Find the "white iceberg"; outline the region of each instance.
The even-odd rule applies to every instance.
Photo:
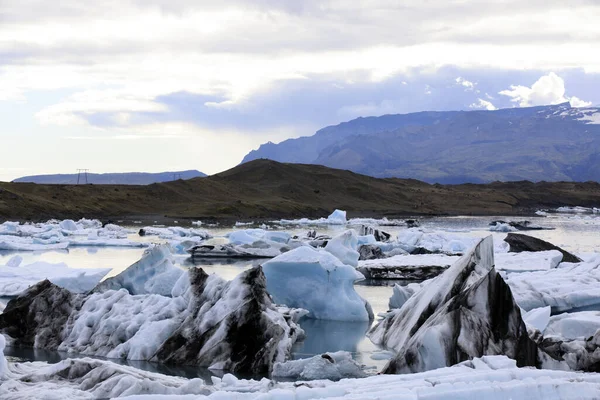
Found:
[[[131,295],[146,294],[157,294],[169,297],[175,284],[186,271],[174,265],[173,259],[168,245],[158,245],[146,250],[140,259],[118,275],[107,279],[96,287],[95,292],[103,292],[109,290],[113,290],[126,289]]]
[[[564,313],[549,317],[547,325],[543,331],[544,337],[554,336],[563,340],[582,340],[594,336],[600,328],[600,311],[584,311],[582,312]]]
[[[358,267],[359,253],[357,250],[358,246],[358,238],[354,230],[348,230],[330,240],[329,240],[324,249],[338,258],[343,264]]]
[[[267,289],[277,303],[296,308],[308,309],[310,318],[344,321],[367,321],[373,319],[373,315],[370,305],[355,292],[353,282],[364,279],[363,275],[350,266],[344,264],[329,252],[305,246],[292,250],[264,263],[263,268],[267,281]]]
[[[289,220],[290,219],[284,219],[270,222],[283,225],[346,225],[348,222],[346,216],[346,211],[337,209],[326,218],[312,219],[305,218]]]

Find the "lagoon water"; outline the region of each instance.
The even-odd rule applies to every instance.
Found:
[[[294,347],[293,358],[303,358],[326,352],[343,350],[351,352],[357,361],[373,370],[380,370],[386,363],[386,352],[376,346],[365,336],[371,324],[303,319],[301,325],[308,337]],[[586,215],[551,214],[547,217],[526,218],[533,223],[555,229],[527,232],[523,233],[543,239],[578,254],[600,252],[600,215]],[[23,265],[39,260],[54,263],[63,262],[73,268],[89,268],[110,267],[113,271],[106,277],[116,275],[140,258],[144,250],[128,248],[90,248],[80,247],[62,251],[34,252],[0,252],[0,264],[5,264],[8,259],[16,254],[23,256]],[[494,236],[494,241],[503,240],[507,233],[489,232],[489,222],[493,220],[521,220],[525,218],[505,217],[439,217],[419,219],[423,230],[458,232],[475,237]],[[214,273],[230,280],[244,270],[260,264],[263,260],[192,260],[184,256],[176,256],[177,264],[184,268],[195,266],[202,267],[208,273]],[[356,291],[371,304],[376,315],[387,311],[389,298],[392,293],[392,286],[400,281],[381,281],[367,280],[355,284]],[[143,369],[169,374],[206,378],[217,373],[203,368],[168,366],[146,362],[113,360]],[[22,359],[54,362],[73,355],[62,354],[40,350],[7,348],[6,355]],[[210,240],[215,242],[224,241],[221,237],[231,231],[246,228],[251,226],[220,226],[204,228],[216,237]],[[316,229],[318,233],[334,235],[347,228],[342,226],[316,226],[309,229]],[[282,229],[294,234],[304,235],[309,226],[287,226],[269,225],[274,229]],[[408,228],[400,226],[386,226],[379,228],[395,236],[401,231]],[[139,237],[136,233],[132,233],[129,239],[157,242],[157,237]],[[137,231],[140,226],[132,226],[132,232]]]

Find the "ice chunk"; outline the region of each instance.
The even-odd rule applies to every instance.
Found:
[[[420,255],[398,255],[388,258],[372,260],[359,261],[358,270],[366,277],[374,279],[393,279],[422,280],[431,278],[438,275],[459,259],[459,256],[449,256],[442,254],[424,254]]]
[[[563,259],[562,253],[556,250],[548,250],[550,251],[510,253],[495,253],[496,265],[496,269],[502,271],[513,272],[541,271],[556,268]]]
[[[509,274],[506,279],[519,305],[526,310],[547,306],[551,306],[553,313],[573,311],[596,310],[600,305],[600,292],[598,288],[600,284],[600,256],[595,256],[586,262],[574,264],[568,263],[561,263],[559,267],[547,270]]]
[[[327,218],[328,223],[334,225],[345,225],[347,222],[346,215],[346,211],[345,211],[337,209],[332,212]]]
[[[357,250],[358,242],[356,233],[352,230],[348,230],[343,233],[335,237],[328,242],[324,249],[338,258],[343,264],[358,267],[359,253]]]
[[[297,308],[303,308],[309,311],[310,318],[346,321],[367,321],[373,318],[371,306],[355,292],[353,285],[355,281],[364,279],[363,275],[351,267],[342,263],[339,259],[328,252],[310,247],[301,247],[283,254],[263,264],[264,272],[267,279],[267,289],[277,303]]]
[[[73,220],[67,219],[62,221],[59,224],[60,228],[67,231],[77,231],[78,229],[77,225],[76,224]]]
[[[174,285],[184,272],[181,268],[174,266],[171,253],[168,245],[159,245],[150,248],[144,252],[141,259],[116,276],[108,279],[97,286],[94,290],[96,292],[103,292],[109,290],[118,290],[122,288],[127,290],[131,295],[144,294],[157,294],[165,296],[170,296]]]
[[[545,337],[554,336],[564,340],[584,339],[594,336],[600,328],[600,311],[585,311],[583,312],[565,313],[549,317],[547,327],[542,331]]]
[[[244,271],[229,283],[216,275],[208,276],[201,268],[193,268],[173,286],[174,298],[153,294],[131,295],[124,289],[86,295],[75,295],[47,281],[39,283],[9,302],[4,312],[0,316],[0,332],[11,337],[15,346],[39,348],[115,358],[195,365],[243,372],[268,373],[275,362],[285,361],[289,357],[293,343],[303,336],[303,331],[294,321],[301,313],[293,309],[284,314],[273,305],[266,289],[266,281],[260,266]]]
[[[550,319],[551,312],[551,308],[548,306],[534,309],[527,312],[522,312],[522,316],[524,321],[528,327],[535,329],[543,333],[549,323]]]
[[[304,380],[326,379],[336,381],[346,378],[362,378],[367,376],[361,366],[352,359],[352,355],[348,352],[340,351],[332,353],[326,353],[322,355],[318,355],[311,358],[287,361],[283,363],[276,363],[274,366],[272,376],[276,378],[280,378]]]
[[[537,357],[537,346],[530,340],[518,306],[514,301],[509,288],[498,273],[494,270],[493,239],[489,237],[484,239],[441,275],[431,281],[404,303],[400,309],[393,310],[369,333],[372,341],[398,351],[397,355],[383,370],[387,373],[397,373],[418,372],[455,364],[466,359],[488,355],[506,355],[516,360],[519,365],[535,365]]]

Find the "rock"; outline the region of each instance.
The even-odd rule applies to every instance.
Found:
[[[386,257],[380,247],[372,245],[361,245],[358,250],[359,254],[359,260],[368,260],[385,258]]]
[[[537,364],[537,346],[529,337],[519,309],[508,286],[494,268],[492,237],[480,241],[472,251],[461,258],[444,273],[431,281],[404,303],[400,309],[392,310],[369,334],[374,343],[396,350],[397,354],[384,369],[384,374],[420,372],[456,364],[463,361],[486,355],[505,355],[516,360],[519,366],[532,366]]]
[[[505,239],[505,240],[510,246],[510,252],[522,252],[524,251],[535,252],[551,250],[559,250],[563,255],[563,262],[578,263],[583,261],[580,258],[546,241],[533,237],[521,234],[509,233]]]
[[[138,231],[138,235],[142,237],[146,236],[146,230],[143,228],[142,228]]]

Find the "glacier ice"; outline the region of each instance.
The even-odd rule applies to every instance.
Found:
[[[0,317],[0,332],[11,338],[11,343],[17,346],[41,348],[96,356],[195,365],[241,372],[268,372],[275,361],[285,361],[289,356],[293,343],[304,335],[295,321],[296,312],[283,313],[271,303],[262,269],[256,267],[240,273],[233,281],[226,281],[215,275],[207,275],[201,268],[193,268],[181,276],[172,288],[170,297],[154,294],[132,295],[125,289],[97,292],[87,295],[76,295],[46,280],[33,286],[9,303]]]
[[[131,295],[144,294],[157,294],[165,296],[171,296],[171,292],[176,283],[185,272],[174,265],[169,245],[164,244],[151,247],[144,252],[141,259],[116,276],[107,279],[98,285],[94,290],[96,292],[103,292],[109,290],[113,290],[126,289]]]
[[[367,321],[373,319],[373,315],[370,305],[355,292],[353,282],[364,279],[363,275],[350,266],[344,264],[334,255],[326,251],[305,246],[292,250],[268,261],[263,264],[264,273],[267,279],[267,289],[274,299],[276,303],[308,310],[310,318],[346,321]]]
[[[397,354],[383,370],[387,373],[397,373],[418,372],[452,365],[476,357],[487,355],[506,355],[516,360],[520,366],[535,365],[537,358],[537,347],[529,337],[519,309],[512,296],[509,288],[494,268],[493,239],[487,236],[441,275],[424,285],[422,289],[405,301],[401,308],[392,310],[369,334],[373,342],[395,350]]]

